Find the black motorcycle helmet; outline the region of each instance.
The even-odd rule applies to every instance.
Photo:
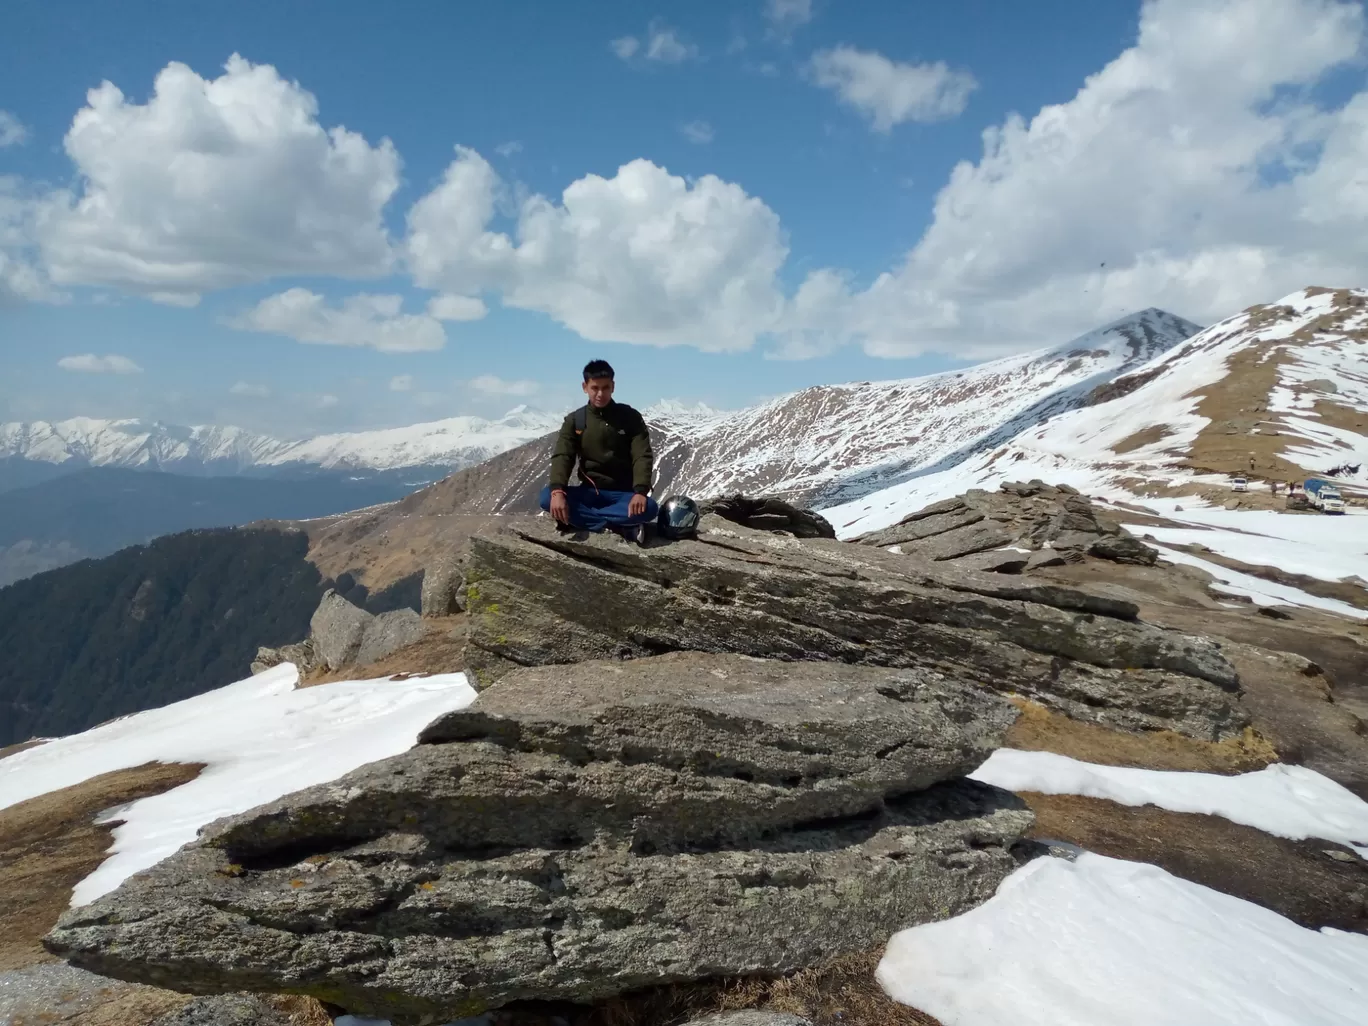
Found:
[[[700,516],[699,507],[695,501],[684,495],[675,495],[667,498],[660,505],[658,521],[658,534],[662,537],[675,540],[683,538],[696,536]]]

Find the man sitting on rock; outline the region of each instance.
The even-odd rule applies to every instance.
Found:
[[[541,493],[540,506],[551,513],[560,531],[583,530],[598,532],[608,528],[641,545],[646,543],[646,524],[658,515],[657,505],[649,496],[653,473],[653,454],[648,429],[640,412],[614,400],[614,370],[605,360],[593,360],[583,368],[583,388],[588,400],[585,406],[565,416],[551,462],[550,485]],[[578,460],[581,485],[569,486],[570,474]]]

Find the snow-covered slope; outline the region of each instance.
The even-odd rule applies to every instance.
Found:
[[[10,457],[47,463],[165,470],[175,472],[232,474],[275,468],[382,471],[416,467],[439,467],[455,469],[475,464],[554,430],[560,418],[520,407],[495,420],[473,417],[459,417],[393,429],[326,435],[298,441],[285,441],[231,427],[184,427],[137,420],[99,420],[81,417],[58,422],[7,423],[0,426],[0,459]]]
[[[1064,410],[1006,436],[999,432],[993,445],[953,464],[924,463],[891,487],[828,506],[827,514],[845,536],[880,528],[927,504],[974,487],[994,488],[1003,481],[1039,478],[1071,484],[1092,494],[1121,498],[1187,491],[1225,484],[1233,473],[1251,473],[1256,479],[1295,480],[1313,474],[1332,477],[1350,489],[1368,485],[1368,290],[1307,288],[1270,305],[1252,307],[1198,333],[1093,396],[1100,401]]]
[[[110,858],[74,889],[72,905],[80,905],[110,891],[129,876],[156,863],[192,839],[206,822],[250,809],[292,791],[334,779],[363,764],[403,752],[414,744],[421,729],[442,713],[467,706],[476,696],[463,673],[446,673],[400,681],[385,679],[359,680],[299,689],[297,667],[289,662],[225,687],[159,708],[122,717],[78,734],[54,740],[0,760],[0,809],[102,774],[151,762],[206,764],[199,777],[173,790],[114,810],[119,821]]]
[[[699,418],[681,426],[688,447],[671,487],[701,496],[735,491],[781,493],[824,505],[863,495],[932,467],[952,466],[985,449],[991,448],[1059,413],[1077,407],[1095,388],[1137,368],[1200,330],[1198,326],[1157,309],[1144,310],[1059,346],[958,371],[911,379],[813,387],[737,413]]]

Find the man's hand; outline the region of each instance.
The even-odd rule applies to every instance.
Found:
[[[550,502],[550,513],[556,521],[565,524],[569,524],[569,511],[566,493],[560,490],[552,491]]]
[[[633,495],[629,503],[628,512],[631,517],[638,517],[645,513],[647,506],[647,500],[646,496],[638,493]]]

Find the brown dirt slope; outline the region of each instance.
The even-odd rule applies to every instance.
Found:
[[[1346,289],[1312,288],[1307,290],[1309,295],[1328,294],[1334,297],[1334,310],[1284,338],[1257,341],[1231,358],[1225,377],[1204,389],[1196,411],[1210,422],[1199,433],[1188,453],[1184,464],[1199,471],[1228,474],[1250,473],[1263,480],[1299,480],[1311,474],[1323,473],[1329,468],[1294,464],[1280,454],[1295,440],[1295,430],[1281,415],[1268,411],[1268,399],[1278,382],[1280,367],[1293,357],[1290,349],[1300,344],[1311,344],[1327,333],[1368,341],[1368,328],[1345,328],[1345,320],[1361,314],[1365,300]],[[1313,409],[1325,423],[1363,433],[1368,431],[1368,412],[1324,396],[1316,396]],[[1295,315],[1290,308],[1266,305],[1250,307],[1248,329],[1270,328]]]
[[[329,578],[348,571],[375,592],[421,569],[446,548],[462,543],[468,536],[498,525],[500,515],[536,513],[538,494],[544,482],[554,437],[549,435],[451,475],[392,504],[302,523],[310,538],[309,559]]]
[[[113,772],[0,810],[0,971],[52,960],[39,943],[69,903],[73,887],[100,865],[111,843],[113,824],[96,826],[93,821],[102,810],[172,789],[196,777],[202,766],[152,763],[140,767]]]

